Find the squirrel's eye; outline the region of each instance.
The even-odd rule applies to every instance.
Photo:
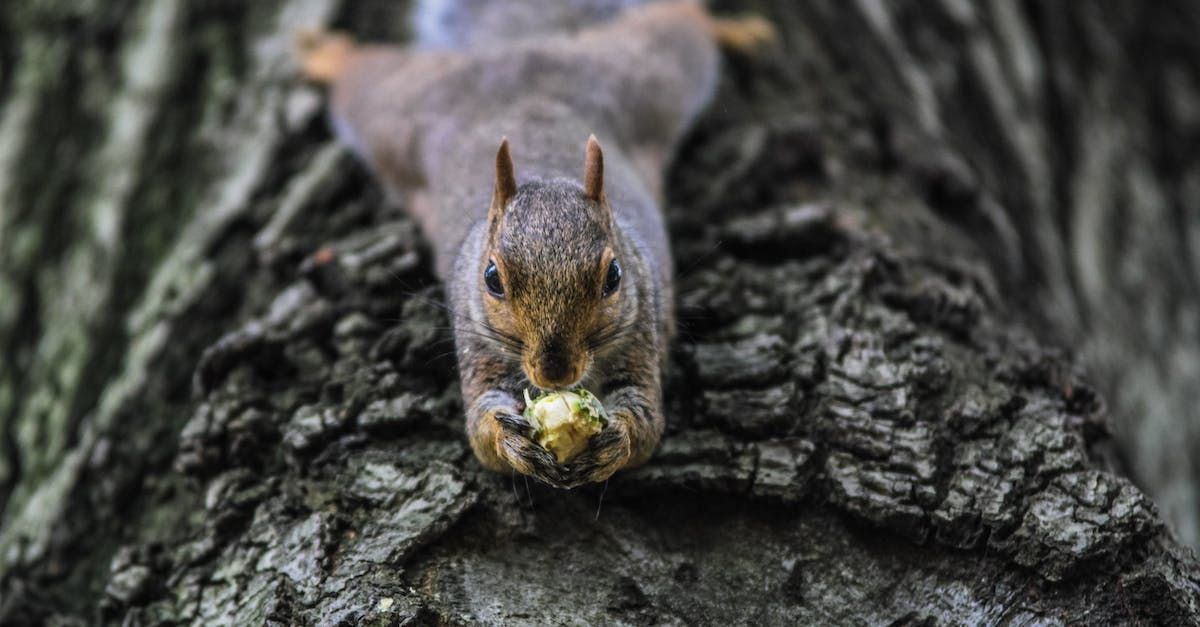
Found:
[[[603,289],[603,295],[608,296],[614,293],[619,286],[622,275],[622,271],[617,261],[614,258],[610,263],[607,272]]]
[[[501,281],[499,273],[494,261],[490,261],[485,269],[483,274],[485,285],[490,293],[497,298],[503,297],[504,293],[503,285]]]

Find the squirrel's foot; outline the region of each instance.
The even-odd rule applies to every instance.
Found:
[[[304,76],[309,80],[322,83],[332,82],[342,73],[355,47],[354,41],[347,35],[317,30],[308,30],[297,33],[296,44]]]
[[[499,456],[518,472],[535,478],[555,487],[566,488],[575,485],[568,480],[566,469],[558,463],[553,454],[529,438],[533,428],[526,419],[518,414],[503,411],[496,413],[495,418],[500,427],[496,435],[496,445]]]
[[[759,16],[748,16],[735,18],[712,18],[711,25],[713,36],[721,48],[743,54],[752,54],[760,50],[767,45],[777,40],[777,33],[773,25],[767,20]]]
[[[568,465],[567,472],[568,485],[573,486],[588,483],[605,481],[613,474],[628,464],[631,457],[631,441],[628,430],[621,418],[615,417],[605,429],[591,439],[586,449]]]

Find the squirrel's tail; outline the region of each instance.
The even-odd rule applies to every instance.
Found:
[[[413,19],[417,41],[422,47],[461,49],[485,47],[529,37],[576,30],[614,17],[627,8],[648,3],[652,0],[418,0],[414,9]]]
[[[332,82],[342,73],[355,47],[353,40],[344,34],[315,30],[299,32],[296,38],[296,45],[304,75],[307,79],[322,83]]]

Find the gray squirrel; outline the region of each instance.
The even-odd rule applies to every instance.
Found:
[[[674,330],[672,262],[658,196],[664,164],[716,88],[720,47],[750,51],[772,38],[771,26],[759,18],[717,18],[693,0],[645,3],[623,0],[553,3],[592,7],[585,18],[547,35],[545,24],[566,21],[561,14],[529,19],[545,1],[532,2],[424,1],[417,13],[418,40],[411,46],[359,45],[341,34],[310,33],[300,42],[304,76],[329,86],[332,127],[388,191],[402,197],[434,249],[436,272],[448,294],[470,445],[483,466],[502,473],[514,470],[561,488],[605,480],[618,470],[644,463],[656,449],[664,427],[661,403],[661,371]],[[522,416],[522,391],[531,386],[552,391],[581,385],[601,397],[612,419],[579,456],[564,464],[530,438],[530,425]]]

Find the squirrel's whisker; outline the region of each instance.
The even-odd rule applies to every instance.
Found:
[[[519,354],[524,350],[524,341],[517,337],[502,331],[483,321],[477,320],[461,312],[455,311],[447,305],[415,292],[406,290],[405,295],[411,298],[415,298],[424,303],[432,305],[476,327],[481,330],[469,329],[461,329],[465,332],[471,333],[482,338],[491,340]],[[450,330],[456,330],[452,326]]]

